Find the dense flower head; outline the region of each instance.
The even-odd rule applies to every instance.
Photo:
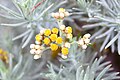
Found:
[[[82,48],[82,49],[86,49],[88,47],[86,46],[90,44],[90,39],[89,39],[91,35],[89,34],[85,34],[82,39],[81,37],[78,42],[79,46],[83,47]]]
[[[67,28],[65,25],[61,25],[59,28],[58,30],[58,28],[46,29],[42,31],[40,31],[40,33],[35,36],[36,41],[34,42],[37,44],[31,44],[30,47],[31,48],[30,53],[34,55],[34,59],[38,59],[41,58],[42,54],[41,54],[44,49],[48,47],[52,50],[51,51],[55,52],[56,50],[56,52],[59,51],[58,53],[61,53],[61,57],[64,59],[66,59],[68,57],[70,46],[71,48],[71,43],[73,43],[68,41],[72,40],[73,36],[72,31],[72,27],[68,26]],[[87,47],[90,43],[90,34],[85,34],[84,36],[77,41],[76,41],[78,44],[82,49],[86,49]],[[60,10],[61,12],[63,11],[61,10]],[[58,50],[59,49],[61,50]]]
[[[38,59],[41,58],[41,53],[44,48],[45,47],[43,47],[39,45],[31,44],[30,47],[31,48],[30,53],[34,55],[34,59]]]
[[[6,63],[8,63],[8,53],[2,49],[0,49],[0,60],[1,60]]]
[[[68,13],[64,8],[59,8],[59,11],[55,13],[52,13],[52,16],[57,19],[58,24],[59,28],[55,28],[55,27],[51,29],[47,28],[49,29],[44,29],[39,31],[41,32],[35,36],[35,41],[36,39],[35,43],[37,44],[31,44],[30,47],[31,48],[30,53],[34,55],[34,59],[37,59],[41,58],[42,54],[43,51],[47,49],[50,49],[52,53],[56,53],[53,55],[58,55],[59,52],[60,54],[60,56],[64,59],[66,59],[67,58],[69,53],[69,49],[71,48],[71,44],[76,43],[80,46],[77,46],[83,48],[81,49],[86,49],[87,47],[90,43],[90,34],[86,34],[81,38],[77,41],[75,40],[73,40],[73,36],[72,31],[73,33],[72,27],[68,26],[65,26],[65,25],[61,23],[65,17],[67,17],[69,15],[69,11]]]

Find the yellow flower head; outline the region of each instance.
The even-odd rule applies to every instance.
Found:
[[[0,50],[0,59],[5,62],[8,63],[8,56],[7,52],[2,50],[1,48]]]
[[[46,29],[44,33],[45,36],[49,36],[51,34],[51,30],[50,29]]]
[[[57,39],[57,35],[55,34],[51,34],[50,37],[51,40],[54,41]]]
[[[63,40],[61,39],[63,38],[59,37],[56,39],[56,43],[59,44],[61,44]]]
[[[66,56],[66,54],[67,56],[69,52],[68,48],[64,47],[63,47],[61,51],[62,51],[62,55]]]
[[[53,44],[53,42],[50,46],[50,47],[52,51],[56,51],[58,49],[58,45],[57,44]]]
[[[59,8],[59,12],[65,12],[65,9],[63,8]]]
[[[70,27],[66,27],[66,28],[65,32],[69,34],[72,33],[72,28]]]
[[[37,34],[35,38],[36,40],[37,41],[38,41],[42,40],[42,36],[39,34]]]
[[[53,28],[52,31],[52,33],[57,34],[58,34],[58,29],[57,28]]]
[[[48,45],[50,43],[50,39],[46,37],[44,40],[44,44]]]

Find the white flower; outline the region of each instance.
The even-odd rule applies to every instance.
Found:
[[[35,54],[36,50],[35,49],[31,49],[30,52],[31,54]]]
[[[60,28],[60,30],[65,30],[65,25],[61,25]]]
[[[55,13],[51,13],[51,16],[54,17],[55,15]]]
[[[66,42],[65,45],[65,47],[70,48],[70,43]]]
[[[36,44],[42,44],[38,41],[35,41]]]
[[[67,56],[63,55],[60,56],[64,59],[67,59]]]
[[[38,51],[37,49],[35,53],[37,54],[41,54],[41,50],[38,49]]]
[[[61,12],[60,14],[59,12],[60,18],[64,18],[64,13]]]
[[[41,58],[41,54],[35,54],[34,57],[34,59],[38,59]]]
[[[84,40],[82,39],[81,38],[78,42],[79,45],[84,45]]]
[[[40,49],[40,45],[35,45],[35,49]]]
[[[40,29],[40,35],[43,35],[45,30],[46,29],[42,29],[41,31]]]
[[[82,49],[86,49],[87,47],[87,45],[82,45]]]
[[[84,35],[83,38],[86,38],[84,39],[89,38],[90,38],[91,35],[88,33]]]
[[[71,14],[69,12],[65,12],[64,14],[65,16],[69,16]]]
[[[35,44],[31,44],[30,47],[31,49],[35,48]]]
[[[69,39],[73,37],[73,35],[71,34],[66,34],[66,37]]]
[[[87,45],[88,44],[90,43],[90,39],[84,39],[84,41]]]
[[[54,13],[54,17],[58,19],[60,16],[58,12],[56,13]]]

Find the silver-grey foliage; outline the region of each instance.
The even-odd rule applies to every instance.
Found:
[[[14,28],[19,28],[24,31],[19,35],[11,39],[14,35],[10,33],[8,33],[10,37],[6,38],[2,38],[0,41],[0,47],[1,47],[8,51],[9,55],[9,65],[5,65],[1,60],[0,63],[0,79],[3,80],[41,80],[44,78],[48,80],[109,80],[120,79],[118,75],[119,73],[118,72],[114,72],[109,61],[104,62],[105,56],[101,56],[100,58],[97,58],[97,53],[92,51],[89,48],[88,51],[87,51],[79,49],[77,44],[72,44],[69,53],[68,58],[64,60],[57,56],[57,60],[53,61],[49,59],[50,55],[51,52],[43,53],[46,56],[42,56],[41,60],[36,61],[30,56],[29,52],[25,51],[25,53],[23,48],[26,47],[30,41],[33,37],[33,36],[37,31],[38,33],[41,28],[49,28],[57,26],[55,20],[56,19],[51,18],[51,14],[49,13],[56,11],[61,5],[66,4],[65,7],[68,8],[75,6],[75,2],[76,0],[46,0],[42,2],[43,0],[12,0],[12,4],[13,3],[17,10],[15,11],[0,4],[0,16],[6,19],[11,20],[9,23],[0,23],[0,27],[2,26],[6,26]],[[119,16],[120,15],[116,13],[119,13],[120,7],[119,8],[120,1],[118,0],[77,0],[78,4],[79,8],[73,8],[73,15],[65,19],[73,22],[74,18],[79,20],[81,21],[85,21],[93,24],[84,25],[83,28],[90,29],[96,28],[99,31],[97,31],[92,35],[91,39],[92,41],[95,37],[97,38],[101,38],[107,36],[104,40],[103,38],[103,43],[100,49],[101,52],[105,47],[106,45],[106,48],[110,46],[112,47],[112,51],[116,50],[114,42],[118,40],[118,53],[120,49],[120,37]],[[23,41],[20,41],[20,46],[16,45],[12,41],[20,39],[21,37]],[[32,11],[35,5],[40,2],[41,2],[43,3],[38,7]],[[2,36],[5,37],[5,31]],[[57,61],[57,63],[53,62]],[[48,62],[48,64],[45,63]]]
[[[55,63],[48,62],[48,72],[42,73],[41,72],[41,76],[47,79],[54,80],[110,80],[119,79],[120,77],[118,76],[119,72],[114,72],[109,61],[104,62],[105,56],[99,57],[101,58],[96,58],[97,53],[93,54],[91,53],[86,54],[83,50],[77,50],[77,46],[75,45],[71,45],[73,46],[70,51],[71,52],[68,59],[66,60],[64,60],[60,59],[61,64],[62,63],[60,66],[53,64]]]
[[[119,48],[120,41],[119,36],[120,38],[120,24],[119,26],[120,17],[119,13],[120,9],[119,4],[120,6],[120,1],[118,0],[77,0],[78,4],[78,8],[73,8],[72,11],[73,9],[73,14],[72,18],[74,19],[74,18],[79,20],[81,21],[85,21],[89,23],[87,25],[83,25],[82,28],[87,29],[91,29],[96,28],[97,32],[96,30],[91,38],[91,40],[97,39],[105,37],[107,37],[103,39],[103,44],[101,45],[100,52],[105,48],[107,48],[111,46],[111,49],[113,53],[116,50],[118,50],[119,55],[120,53],[120,46]],[[116,49],[115,43],[117,43],[117,47]],[[77,26],[76,23],[75,26]],[[75,14],[77,15],[74,15]]]
[[[5,12],[5,14],[2,14],[1,12],[0,16],[5,17],[3,18],[9,19],[15,21],[14,23],[9,22],[9,24],[7,23],[0,23],[0,26],[6,26],[15,28],[16,27],[20,27],[26,29],[24,30],[26,31],[21,34],[13,38],[13,41],[18,39],[22,38],[22,48],[24,48],[30,41],[36,31],[39,32],[40,29],[45,27],[45,28],[53,26],[53,27],[57,25],[56,24],[54,20],[54,19],[51,18],[51,13],[57,9],[59,7],[64,4],[68,2],[67,0],[63,1],[62,1],[58,4],[53,0],[20,0],[22,1],[16,0],[12,0],[13,5],[14,4],[17,9],[17,11],[12,10],[0,4],[0,7],[1,11]]]

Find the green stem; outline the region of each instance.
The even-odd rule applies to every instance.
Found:
[[[62,25],[63,25],[63,20],[58,20],[57,22],[59,27]],[[60,29],[60,36],[61,38],[63,33],[62,33]]]

